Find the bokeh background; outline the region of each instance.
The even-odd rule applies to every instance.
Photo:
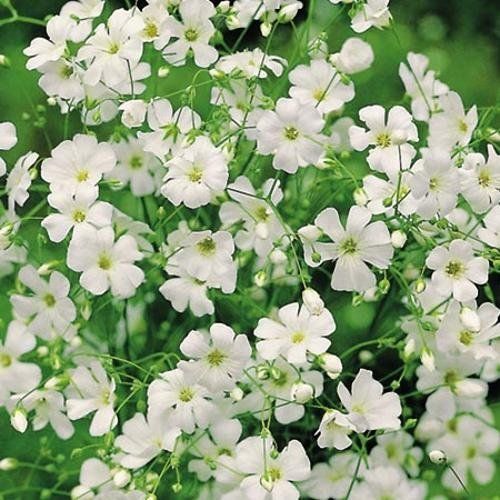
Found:
[[[495,2],[485,2],[481,0],[392,0],[390,6],[395,22],[393,28],[385,31],[371,30],[361,36],[373,45],[376,61],[371,69],[356,76],[356,100],[346,111],[351,112],[365,105],[377,103],[389,106],[405,102],[403,98],[404,89],[397,75],[400,62],[404,60],[408,51],[419,52],[429,56],[431,68],[437,71],[441,80],[461,95],[466,106],[476,104],[479,108],[499,106],[500,98],[500,9],[495,8]],[[37,151],[43,156],[48,156],[47,136],[54,145],[62,140],[62,120],[56,109],[38,107],[46,104],[46,97],[37,86],[38,73],[27,71],[24,66],[26,59],[22,52],[33,37],[45,35],[43,28],[26,24],[15,23],[0,26],[0,51],[10,59],[10,68],[0,67],[0,121],[12,121],[17,126],[19,142],[15,149],[2,155],[10,165],[21,154],[29,150]],[[390,309],[377,314],[373,305],[366,304],[353,308],[349,294],[339,294],[328,298],[334,300],[338,329],[335,335],[337,353],[369,337],[374,329],[383,329],[384,323],[391,324],[402,310]],[[55,441],[48,432],[18,434],[10,428],[6,413],[0,409],[0,458],[15,455],[18,459],[33,462],[42,459],[46,443],[53,450]],[[20,14],[41,19],[58,11],[64,2],[60,0],[11,0]],[[85,424],[76,426],[80,430],[69,442],[59,442],[55,448],[64,458],[64,468],[78,470],[80,459],[71,455],[72,449],[93,443],[88,437]],[[40,471],[24,471],[17,473],[0,473],[0,493],[22,484],[47,484],[48,476]],[[328,42],[331,52],[337,51],[345,39],[353,35],[345,11],[328,30]],[[12,288],[12,281],[3,277],[0,286],[0,337],[3,337],[9,316],[8,290]],[[277,31],[271,52],[286,56],[292,49],[292,32],[286,26]],[[330,17],[333,7],[327,0],[317,0],[313,20],[318,31]],[[488,499],[499,498],[500,478],[485,487],[473,486],[471,490],[475,499]],[[177,77],[162,82],[165,92],[183,88],[185,78]],[[244,44],[251,46],[262,42],[257,28],[250,30]],[[39,498],[39,492],[26,492],[22,495],[10,495],[5,498]],[[0,5],[0,19],[8,17],[10,13]],[[126,6],[124,2],[108,1],[109,7]],[[163,312],[161,306],[156,313],[158,317],[150,320],[161,322]],[[441,492],[438,481],[432,483],[432,493]],[[388,356],[379,358],[382,363],[396,362]],[[200,102],[208,96],[201,91],[197,98]],[[319,283],[317,288],[328,289],[327,284]],[[238,33],[231,33],[228,40],[234,40]],[[499,406],[495,405],[496,412],[499,417]],[[37,237],[34,225],[33,238]],[[234,311],[236,318],[240,311]]]

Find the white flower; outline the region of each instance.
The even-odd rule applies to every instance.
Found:
[[[191,433],[198,427],[204,429],[211,423],[216,407],[210,400],[210,392],[196,380],[178,368],[160,374],[160,378],[152,382],[148,389],[148,408],[150,413],[163,413],[168,410],[173,409],[168,414],[172,419],[172,424],[181,428],[184,432]]]
[[[70,371],[70,384],[66,390],[67,399],[66,404],[68,417],[72,420],[78,420],[94,412],[89,431],[91,436],[101,436],[111,431],[118,424],[118,419],[114,409],[116,397],[114,393],[116,386],[114,379],[109,379],[107,374],[102,365],[97,361],[94,360],[89,362],[88,367],[81,365]]]
[[[474,105],[466,114],[465,112],[461,98],[456,92],[450,92],[439,98],[439,105],[442,111],[439,113],[433,114],[429,121],[429,137],[428,141],[431,148],[435,147],[449,149],[456,145],[463,146],[467,145],[478,122],[477,108]]]
[[[181,352],[192,360],[188,361],[180,361],[178,367],[212,391],[224,390],[229,391],[234,388],[251,356],[251,348],[246,335],[236,335],[231,328],[221,323],[214,323],[210,328],[209,336],[193,329],[180,345]]]
[[[446,353],[470,353],[476,360],[487,359],[495,359],[497,355],[494,348],[489,344],[492,340],[500,336],[500,326],[497,322],[500,310],[491,303],[484,303],[480,305],[476,312],[479,324],[477,330],[472,330],[469,326],[464,324],[460,310],[460,305],[455,302],[449,306],[446,314],[442,320],[440,327],[436,335],[436,345],[439,350]]]
[[[87,69],[83,78],[85,84],[96,85],[101,79],[107,86],[113,86],[124,80],[129,80],[129,70],[137,65],[141,57],[144,45],[138,35],[144,27],[144,22],[134,9],[128,11],[123,9],[116,9],[107,20],[107,25],[99,24],[92,35],[78,51],[78,60],[87,62]]]
[[[130,190],[134,196],[140,197],[149,195],[155,193],[159,184],[159,177],[163,174],[163,170],[159,161],[155,156],[146,150],[146,143],[143,136],[138,139],[131,136],[128,140],[113,144],[113,149],[115,152],[117,159],[116,167],[106,175],[107,178],[119,180],[123,185],[130,184]]]
[[[235,245],[242,250],[248,250],[253,248],[258,256],[265,257],[272,251],[274,242],[281,238],[284,233],[284,228],[269,204],[264,198],[269,197],[271,202],[276,206],[282,200],[283,196],[279,181],[269,179],[265,181],[260,191],[256,192],[249,179],[244,176],[239,176],[235,181],[227,186],[228,195],[234,200],[222,204],[219,213],[222,222],[228,226],[243,221],[243,228],[238,231],[235,237]],[[258,195],[262,191],[262,198]]]
[[[144,272],[132,263],[143,258],[143,254],[138,251],[135,239],[129,235],[123,235],[115,241],[115,236],[112,227],[107,227],[98,230],[93,228],[85,228],[74,235],[69,246],[67,260],[68,267],[73,270],[82,273],[80,277],[80,285],[95,295],[103,295],[109,288],[114,296],[124,298],[134,295],[136,288],[144,281]]]
[[[348,437],[351,432],[355,430],[355,426],[351,423],[347,416],[336,410],[329,410],[323,416],[316,434],[319,434],[317,441],[319,448],[334,448],[338,450],[343,450],[347,448],[352,444],[352,440]]]
[[[292,303],[280,308],[278,314],[279,322],[266,318],[260,319],[257,327],[254,332],[255,336],[261,339],[257,344],[257,350],[262,357],[267,360],[275,359],[282,353],[290,363],[304,363],[308,352],[318,355],[325,352],[332,342],[325,337],[333,333],[336,327],[333,317],[326,308],[318,315],[312,315],[305,306],[300,307],[298,303]]]
[[[105,173],[110,172],[116,164],[116,157],[110,145],[106,143],[99,143],[94,136],[78,134],[71,140],[66,140],[53,149],[50,157],[42,162],[41,171],[42,178],[51,185],[51,191],[64,190],[70,191],[73,193],[81,189],[87,189],[96,185]]]
[[[384,434],[376,436],[377,445],[371,450],[369,458],[371,467],[383,465],[385,466],[390,465],[403,468],[413,477],[417,476],[419,472],[419,464],[423,457],[423,452],[421,448],[413,446],[414,442],[412,435],[402,430]]]
[[[47,24],[47,31],[50,41],[44,38],[38,37],[31,41],[31,45],[22,52],[30,58],[26,64],[28,70],[36,69],[48,62],[59,60],[63,55],[66,49],[66,42],[70,37],[70,33],[73,27],[71,21],[67,18],[63,16],[53,16]]]
[[[48,282],[41,278],[35,268],[31,264],[21,268],[18,275],[19,281],[33,292],[33,296],[24,296],[16,294],[11,296],[11,302],[17,315],[27,322],[27,328],[30,333],[43,336],[47,330],[54,329],[60,333],[64,332],[76,317],[76,307],[68,296],[70,289],[70,283],[64,275],[57,271],[52,271]]]
[[[461,181],[461,193],[476,213],[482,213],[500,201],[500,154],[496,153],[492,145],[488,145],[488,159],[486,162],[483,155],[479,153],[472,153],[466,156],[463,167],[460,169]]]
[[[367,0],[362,6],[362,8],[356,13],[351,22],[351,26],[354,31],[358,33],[362,33],[372,27],[382,28],[389,25],[392,17],[388,9],[389,0]]]
[[[183,312],[189,307],[195,316],[201,316],[214,313],[214,307],[213,303],[207,296],[207,291],[210,286],[209,282],[199,280],[193,277],[182,268],[175,269],[168,272],[174,276],[166,281],[159,289],[160,293],[164,296],[166,300],[170,301],[174,309],[179,312]],[[212,284],[217,287],[217,283]]]
[[[104,492],[109,496],[115,488],[112,479],[110,468],[103,462],[96,458],[88,458],[82,463],[80,471],[79,480],[80,484],[71,490],[71,500],[90,500],[97,498],[94,492]]]
[[[194,143],[183,150],[166,164],[168,170],[163,180],[164,184],[161,189],[162,194],[177,206],[182,203],[189,208],[196,208],[208,204],[213,196],[221,194],[226,186],[229,174],[226,159],[220,150],[213,145],[207,137],[199,136]]]
[[[427,121],[430,115],[438,109],[438,97],[445,94],[449,91],[448,87],[435,78],[435,71],[426,71],[429,63],[428,58],[421,54],[416,54],[410,51],[407,56],[408,66],[404,63],[400,63],[399,70],[399,75],[405,87],[406,92],[412,99],[411,107],[413,116],[417,120]]]
[[[390,466],[379,466],[365,471],[362,482],[355,484],[350,497],[353,500],[379,500],[394,499],[417,500],[425,500],[427,487],[424,483],[410,481],[401,468]]]
[[[163,55],[168,62],[174,65],[184,65],[189,50],[193,52],[195,64],[200,67],[205,68],[214,63],[218,57],[218,51],[208,43],[215,32],[214,26],[210,20],[216,13],[215,9],[212,3],[207,0],[183,0],[179,6],[179,11],[182,21],[181,23],[172,16],[165,21],[165,29],[166,33],[164,37],[160,37],[156,45],[164,47]],[[173,43],[169,43],[172,37],[176,39]]]
[[[343,82],[340,74],[327,61],[315,59],[311,61],[310,65],[299,65],[290,72],[289,79],[292,85],[289,91],[290,96],[298,101],[302,104],[315,107],[323,114],[339,110],[344,104],[354,98],[354,87],[352,83],[347,84]]]
[[[0,150],[10,150],[16,145],[17,141],[16,128],[12,123],[8,122],[2,122],[0,125]],[[0,157],[0,177],[4,175],[6,171],[5,161]]]
[[[428,220],[438,213],[442,217],[448,214],[455,208],[460,187],[459,171],[454,165],[450,155],[446,151],[433,149],[422,152],[422,158],[416,162],[412,170],[414,175],[409,179],[412,195],[418,202],[417,213]]]
[[[219,471],[225,468],[224,458],[234,458],[236,445],[242,433],[242,427],[240,422],[236,419],[230,420],[224,420],[211,425],[209,429],[211,438],[204,434],[198,439],[196,439],[196,443],[190,451],[193,456],[198,457],[188,462],[188,470],[195,473],[200,481],[206,482],[212,477],[216,477]]]
[[[38,154],[36,153],[30,152],[19,158],[14,167],[10,172],[7,178],[6,188],[8,195],[9,210],[13,212],[16,204],[23,207],[29,196],[28,189],[30,188],[32,180],[31,178],[29,169],[34,165],[38,158]]]
[[[345,230],[341,224],[338,212],[333,208],[328,208],[322,211],[315,219],[315,225],[323,231],[333,242],[316,247],[321,256],[320,261],[329,260],[338,260],[332,276],[331,287],[336,290],[348,290],[365,291],[375,286],[376,282],[375,276],[365,263],[371,264],[380,269],[388,268],[393,255],[393,248],[391,244],[390,235],[386,225],[381,221],[370,223],[371,213],[364,207],[352,206],[349,212]]]
[[[331,498],[343,498],[346,496],[355,473],[358,459],[357,454],[352,452],[345,452],[343,453],[336,453],[330,458],[328,463],[318,463],[313,466],[310,478],[301,484],[301,488],[307,496],[315,500],[328,500]],[[358,472],[362,475],[364,468],[362,463]]]
[[[38,365],[31,363],[23,362],[19,360],[22,355],[31,351],[35,348],[36,344],[35,337],[26,331],[24,325],[16,321],[13,321],[8,324],[5,340],[0,345],[0,395],[5,391],[9,391],[15,393],[24,393],[32,390],[40,383],[42,376],[42,372]]]
[[[257,151],[261,154],[274,154],[273,165],[277,170],[283,170],[289,173],[295,173],[298,168],[317,163],[323,151],[321,143],[323,139],[320,133],[324,126],[324,122],[319,111],[312,105],[303,105],[296,99],[289,99],[281,98],[277,102],[275,111],[265,111],[257,123]]]
[[[135,99],[123,102],[119,107],[122,112],[121,120],[124,125],[129,128],[133,128],[141,126],[144,121],[146,117],[147,107],[146,103],[140,99]]]
[[[352,147],[359,152],[370,146],[375,146],[370,150],[367,160],[371,168],[386,173],[397,173],[402,165],[407,164],[415,154],[415,150],[407,141],[418,141],[418,132],[410,114],[407,110],[400,106],[395,106],[390,109],[386,121],[384,108],[378,104],[362,108],[359,112],[359,117],[367,126],[368,130],[358,126],[353,126],[348,130]]]
[[[323,311],[325,309],[325,305],[319,294],[314,289],[310,288],[305,288],[302,293],[302,299],[305,305],[311,314],[316,315],[320,315]]]
[[[223,57],[217,63],[216,68],[224,73],[229,74],[235,70],[239,70],[243,73],[245,77],[249,79],[253,77],[262,78],[267,78],[270,74],[265,70],[269,70],[276,76],[280,77],[287,63],[286,59],[277,56],[267,55],[258,47],[251,51],[247,50]]]
[[[447,433],[442,437],[432,442],[432,446],[443,451],[458,476],[467,484],[468,471],[478,484],[486,484],[493,479],[495,472],[495,463],[491,456],[497,452],[500,444],[500,434],[493,426],[489,426],[473,416],[467,415],[461,415],[455,423],[456,431]],[[442,481],[445,486],[455,491],[461,491],[462,487],[448,467],[443,474]]]
[[[43,429],[49,423],[56,433],[61,439],[69,439],[74,433],[74,427],[68,418],[65,413],[65,403],[63,395],[59,392],[51,390],[36,390],[25,394],[12,397],[13,401],[19,400],[28,413],[35,409],[35,415],[33,419],[33,429],[36,431]]]
[[[138,135],[144,145],[144,151],[151,152],[161,160],[168,154],[175,145],[181,145],[190,131],[199,128],[201,124],[201,119],[199,115],[189,107],[184,106],[173,112],[172,106],[167,99],[155,99],[149,103],[147,111],[147,119],[148,125],[152,132],[139,132]]]
[[[86,190],[77,191],[74,195],[69,191],[58,189],[54,192],[50,193],[47,199],[49,205],[58,210],[61,213],[50,214],[41,222],[41,226],[47,230],[50,240],[54,242],[61,242],[73,228],[74,234],[83,228],[87,228],[91,227],[98,228],[109,226],[111,222],[113,206],[107,202],[97,201],[98,193],[97,188],[94,189],[90,188]]]
[[[339,53],[330,57],[330,61],[333,57],[334,66],[340,71],[347,74],[354,74],[365,70],[369,68],[373,62],[374,58],[373,50],[369,44],[362,39],[353,37],[354,38],[348,38],[343,44]]]
[[[275,448],[271,438],[248,437],[236,446],[236,469],[246,475],[241,484],[241,489],[247,499],[278,500],[299,500],[299,491],[291,482],[306,480],[310,475],[310,463],[302,444],[296,440],[292,440],[279,454]]]
[[[460,302],[466,302],[472,300],[477,296],[478,292],[477,288],[474,284],[483,284],[487,282],[489,265],[488,261],[482,257],[475,257],[471,244],[463,240],[453,240],[450,244],[448,249],[443,246],[439,246],[433,249],[426,259],[426,266],[434,271],[431,278],[439,293],[444,296],[452,294],[455,299]]]
[[[496,205],[484,218],[483,221],[485,227],[481,227],[478,231],[478,237],[484,242],[488,245],[494,248],[500,248],[500,206]]]
[[[232,257],[234,250],[234,244],[231,234],[226,231],[196,231],[189,234],[180,242],[175,252],[168,260],[166,272],[176,274],[179,268],[184,269],[192,277],[203,282],[207,282],[208,286],[221,288],[224,293],[232,293],[236,286],[237,267]]]
[[[123,424],[122,430],[122,434],[117,437],[114,444],[120,451],[116,459],[122,466],[127,468],[136,469],[144,466],[154,458],[162,453],[163,450],[169,451],[173,451],[177,438],[181,432],[179,428],[172,424],[171,420],[164,415],[160,413],[155,414],[150,412],[147,416],[147,421],[143,414],[137,413]]]
[[[82,81],[83,70],[77,64],[72,61],[68,61],[64,59],[46,63],[37,70],[43,73],[38,83],[47,95],[53,97],[70,101],[75,104],[83,100],[85,96],[85,90]]]
[[[373,379],[373,375],[370,370],[360,369],[352,384],[350,393],[341,381],[337,390],[340,399],[343,405],[348,411],[347,419],[355,426],[357,432],[365,432],[369,430],[385,429],[386,430],[396,430],[400,428],[401,424],[399,417],[402,411],[399,396],[394,392],[383,393],[383,387],[381,383]]]

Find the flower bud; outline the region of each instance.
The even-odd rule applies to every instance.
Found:
[[[285,253],[282,250],[278,249],[274,249],[270,254],[269,258],[273,264],[277,265],[285,263],[287,261],[287,257]]]
[[[408,341],[405,345],[404,349],[403,354],[405,360],[408,360],[415,351],[416,344],[414,339],[412,338],[408,340]]]
[[[436,450],[431,450],[428,454],[430,461],[435,464],[443,464],[447,462],[447,457],[445,453],[441,450],[435,449]]]
[[[161,66],[158,70],[157,74],[159,78],[165,78],[169,75],[170,71],[170,68],[167,66]]]
[[[78,485],[71,490],[70,495],[71,500],[76,500],[82,498],[92,498],[93,494],[91,490],[87,487],[83,485]]]
[[[298,1],[284,6],[280,10],[278,14],[278,22],[282,23],[286,23],[292,21],[296,16],[299,9],[301,5]]]
[[[57,105],[57,101],[55,97],[51,96],[52,97],[48,97],[46,102],[48,106],[53,107]]]
[[[320,315],[323,311],[325,307],[323,301],[320,296],[316,291],[311,288],[305,288],[302,293],[302,299],[305,305],[309,312],[313,315]]]
[[[172,491],[175,493],[180,493],[180,492],[182,489],[182,484],[180,483],[176,483],[172,485]],[[156,499],[156,496],[153,497]]]
[[[330,353],[323,353],[320,358],[320,363],[323,368],[326,372],[328,377],[332,379],[336,379],[340,374],[343,368],[342,363],[339,357]]]
[[[263,270],[261,270],[256,273],[254,277],[254,282],[257,287],[262,287],[264,286],[266,282],[267,276],[266,272]]]
[[[397,230],[392,232],[391,237],[391,242],[393,247],[398,249],[403,247],[406,244],[407,238],[406,234],[402,231],[401,230]]]
[[[421,293],[425,290],[426,286],[426,283],[424,279],[418,279],[415,283],[415,289],[416,293],[420,294]]]
[[[49,350],[48,346],[39,346],[36,351],[37,355],[41,358],[45,357],[49,354]]]
[[[259,365],[256,370],[256,375],[259,380],[265,380],[269,379],[270,375],[268,366],[264,365]]]
[[[435,359],[433,353],[426,348],[424,348],[421,354],[421,361],[424,366],[431,372],[435,370]]]
[[[124,469],[118,469],[114,475],[113,476],[113,483],[114,483],[116,487],[121,488],[125,487],[129,483],[131,479],[131,475],[129,471]]]
[[[366,192],[363,188],[358,187],[358,188],[354,190],[353,195],[354,200],[357,206],[364,206],[368,203],[368,198]]]
[[[267,35],[268,37],[270,33],[272,28],[272,23],[266,22],[262,23],[261,22],[260,29],[261,33],[263,37],[267,38]]]
[[[124,102],[118,107],[122,112],[121,120],[124,125],[129,128],[132,128],[141,126],[145,119],[146,115],[147,107],[146,103],[143,100],[137,99]]]
[[[374,356],[372,352],[368,350],[364,349],[359,352],[358,357],[360,361],[362,364],[366,364],[372,361]]]
[[[337,58],[335,61],[335,65],[339,71],[348,74],[352,74],[357,73],[369,68],[373,62],[374,58],[374,54],[370,45],[366,42],[356,37],[353,37],[346,40],[342,46]]]
[[[477,312],[466,306],[464,306],[460,312],[460,319],[464,326],[473,332],[477,332],[481,329],[481,324],[479,316]]]
[[[26,431],[28,423],[25,410],[21,408],[16,408],[12,414],[10,419],[12,427],[19,432],[23,433]]]
[[[231,393],[229,393],[232,400],[236,402],[241,401],[244,395],[244,394],[243,390],[239,387],[235,387],[234,389],[229,392]]]
[[[18,465],[18,460],[14,458],[10,457],[8,457],[1,460],[0,461],[0,470],[4,471],[8,471],[16,469]]]
[[[0,54],[0,66],[2,67],[9,68],[11,64],[10,61],[10,60],[6,55],[2,54]]]
[[[293,385],[291,389],[291,399],[295,401],[300,404],[304,404],[311,400],[314,396],[314,388],[309,384],[300,382]]]

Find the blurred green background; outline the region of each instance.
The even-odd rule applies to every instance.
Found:
[[[437,71],[441,80],[461,95],[466,106],[477,104],[480,108],[492,106],[500,102],[500,11],[493,3],[476,0],[392,0],[390,6],[394,19],[394,28],[383,31],[373,29],[360,36],[372,44],[375,54],[375,62],[370,70],[355,76],[356,100],[347,107],[348,114],[365,105],[379,103],[387,107],[402,102],[404,90],[398,76],[398,64],[405,59],[408,51],[423,53],[430,58],[430,67]],[[35,26],[17,23],[0,26],[0,51],[11,60],[11,68],[0,67],[0,121],[13,121],[18,128],[19,144],[11,151],[1,155],[11,164],[21,154],[29,150],[38,151],[43,157],[49,153],[45,133],[55,145],[62,140],[62,121],[57,109],[48,109],[44,129],[33,127],[38,115],[37,106],[46,102],[46,97],[37,86],[38,73],[27,71],[24,66],[26,59],[22,51],[35,36],[44,36],[44,30]],[[366,304],[354,309],[349,294],[335,294],[337,328],[335,347],[339,352],[363,339],[369,334],[375,320],[380,330],[384,323],[393,321],[398,310],[375,319],[374,305]],[[39,438],[46,436],[50,440],[51,432],[18,434],[11,430],[5,412],[0,412],[0,457],[12,456],[32,462],[39,458]],[[57,0],[11,0],[19,13],[40,19],[57,12],[64,2]],[[24,483],[47,484],[46,475],[35,470],[31,475],[0,473],[0,492]],[[345,39],[355,35],[350,29],[346,11],[329,29],[329,47],[332,52],[337,51]],[[272,53],[287,55],[291,49],[292,30],[286,26],[277,31],[272,47]],[[67,460],[73,447],[91,443],[84,422],[77,426],[83,430],[68,442],[57,444]],[[316,0],[316,10],[313,19],[318,31],[331,16],[335,8],[326,0]],[[500,480],[485,487],[472,487],[474,499],[492,499],[500,490]],[[8,299],[4,293],[13,285],[10,280],[7,285],[0,284],[0,317],[5,321],[8,317]],[[173,77],[161,84],[169,91],[183,86],[186,80]],[[254,45],[260,42],[258,27],[250,30],[243,45]],[[73,470],[78,468],[79,459],[73,459],[68,469]],[[10,16],[8,11],[0,6],[0,19]],[[10,496],[6,498],[38,498],[37,492],[22,497]],[[108,2],[109,7],[125,6],[124,2]],[[239,33],[229,33],[229,40],[234,40]],[[318,285],[319,289],[328,289],[327,283]],[[200,102],[207,96],[201,92],[198,97]],[[439,492],[439,486],[434,483],[433,489]],[[304,18],[299,16],[297,24]]]

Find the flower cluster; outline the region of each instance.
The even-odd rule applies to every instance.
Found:
[[[424,451],[441,467],[441,483],[451,491],[492,481],[500,438],[488,400],[488,384],[498,379],[500,324],[489,277],[500,270],[500,157],[497,132],[489,128],[492,111],[464,106],[461,97],[438,79],[426,56],[410,52],[398,71],[408,101],[391,107],[375,104],[347,113],[356,102],[356,75],[376,64],[374,50],[360,35],[370,28],[390,27],[389,0],[325,0],[324,7],[334,17],[313,37],[314,3],[291,0],[215,2],[204,0],[147,0],[144,7],[112,8],[102,0],[70,1],[46,23],[47,36],[35,38],[25,50],[27,69],[40,73],[39,86],[65,119],[64,135],[44,153],[26,152],[11,168],[0,158],[0,176],[5,176],[0,233],[0,270],[10,289],[0,340],[0,400],[17,432],[50,426],[59,439],[69,440],[78,424],[94,443],[79,450],[78,474],[56,474],[43,499],[64,490],[73,498],[148,500],[186,494],[185,498],[269,500],[308,498],[427,499]],[[339,309],[346,296],[354,306],[376,313],[362,339],[352,340]],[[350,4],[351,29],[356,33],[332,50],[326,32],[345,5]],[[285,29],[298,48],[293,55],[273,53],[273,37]],[[0,151],[16,146],[16,127],[11,123],[0,123]],[[265,42],[263,47],[240,48],[255,21]],[[1,471],[23,466],[12,457],[0,461]]]

